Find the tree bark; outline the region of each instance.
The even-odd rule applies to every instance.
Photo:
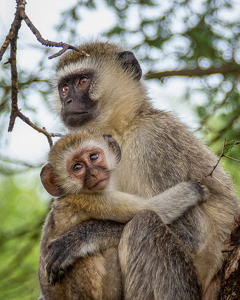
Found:
[[[225,241],[226,248],[222,252],[229,252],[229,257],[227,261],[226,265],[224,269],[223,280],[221,287],[221,291],[218,300],[235,300],[240,299],[240,215],[235,220],[236,224],[236,228],[232,232],[230,238]]]

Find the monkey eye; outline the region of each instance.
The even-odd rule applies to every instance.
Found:
[[[69,87],[66,83],[62,88],[62,92],[65,94],[69,91]]]
[[[81,77],[79,81],[79,84],[83,86],[84,85],[87,83],[88,79],[89,78],[83,77]]]
[[[74,172],[75,171],[78,171],[83,168],[83,164],[79,163],[76,163],[73,167]]]
[[[93,161],[98,159],[99,155],[100,154],[95,153],[97,154],[91,154],[90,156],[90,160]]]

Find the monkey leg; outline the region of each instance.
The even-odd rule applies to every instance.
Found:
[[[196,273],[190,253],[186,250],[184,246],[174,233],[162,222],[160,218],[155,212],[149,210],[145,210],[138,213],[125,227],[119,245],[119,256],[123,279],[124,289],[124,295],[126,300],[134,299],[141,300],[159,299],[166,300],[198,300],[202,299],[202,293],[198,282]]]
[[[210,283],[209,287],[207,289],[206,293],[204,295],[203,300],[217,300],[220,291],[222,280],[223,275],[222,274],[222,270],[220,270],[214,277]]]

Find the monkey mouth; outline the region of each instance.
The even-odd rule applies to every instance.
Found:
[[[109,177],[107,177],[99,181],[95,184],[92,186],[87,188],[91,191],[97,191],[104,190],[106,187],[108,183],[109,179]]]
[[[87,110],[86,112],[73,112],[69,115],[75,115],[88,114]]]
[[[88,111],[73,111],[65,113],[62,117],[63,122],[65,122],[69,127],[73,127],[73,128],[81,126],[88,122],[91,118],[91,113],[90,115]]]

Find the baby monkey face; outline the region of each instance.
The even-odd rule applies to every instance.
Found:
[[[87,193],[100,191],[105,189],[108,184],[110,175],[108,168],[107,160],[103,150],[98,147],[88,147],[82,148],[78,150],[68,159],[67,164],[67,171],[70,177],[77,181],[77,182],[83,186],[81,192]]]

